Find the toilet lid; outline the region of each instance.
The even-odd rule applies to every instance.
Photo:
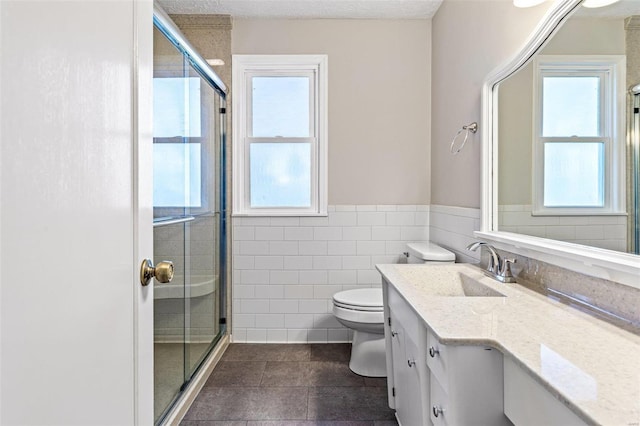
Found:
[[[364,288],[362,289],[356,289],[348,290],[336,293],[333,297],[334,304],[343,308],[364,311],[383,311],[382,288]]]
[[[431,242],[422,242],[420,243],[411,243],[407,244],[408,252],[413,256],[419,259],[430,262],[442,261],[443,262],[455,262],[455,254]]]

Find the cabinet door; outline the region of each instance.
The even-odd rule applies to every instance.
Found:
[[[426,360],[419,356],[419,351],[411,336],[407,335],[404,340],[405,346],[405,362],[403,367],[406,372],[406,376],[402,384],[403,398],[407,400],[409,408],[407,412],[403,414],[401,422],[402,426],[424,425],[423,416],[423,412],[424,406],[427,401],[423,400],[424,393],[422,388],[420,379],[421,369],[426,369]]]
[[[583,426],[587,424],[561,402],[553,396],[540,384],[531,377],[510,358],[504,357],[504,412],[514,424],[525,426],[535,426],[543,424],[547,426]],[[526,398],[521,397],[526,394]]]
[[[406,382],[406,368],[403,364],[406,357],[404,340],[405,336],[405,332],[392,311],[390,312],[391,322],[391,353],[393,369],[393,381],[394,387],[393,391],[395,408],[398,417],[409,408],[408,401],[404,396],[405,393],[402,388]]]
[[[431,421],[434,426],[438,426],[451,425],[455,424],[453,417],[456,415],[455,411],[450,410],[448,395],[444,389],[436,376],[432,372],[430,380],[430,396],[429,413]]]
[[[429,414],[434,425],[479,426],[507,426],[511,424],[503,413],[503,379],[502,354],[495,349],[478,346],[451,346],[440,344],[430,332],[428,333],[429,351],[427,362],[431,373]]]
[[[417,346],[399,322],[391,310],[392,328],[392,346],[393,370],[395,390],[395,405],[397,418],[401,426],[406,426],[423,425],[422,410],[423,404],[419,370],[418,365],[420,361]]]

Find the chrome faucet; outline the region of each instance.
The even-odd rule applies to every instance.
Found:
[[[475,252],[478,248],[483,246],[489,251],[491,255],[485,274],[503,283],[515,283],[516,280],[511,271],[510,265],[517,262],[515,258],[509,259],[501,259],[500,257],[493,247],[487,243],[483,242],[475,242],[467,246],[467,250],[473,251]]]

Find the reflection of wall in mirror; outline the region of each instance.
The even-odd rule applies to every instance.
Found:
[[[530,64],[500,84],[499,101],[499,230],[524,234],[621,251],[626,251],[626,216],[532,216],[532,157],[533,111],[533,65]],[[625,38],[624,19],[605,19],[573,18],[561,29],[540,53],[546,55],[623,55],[625,51]]]
[[[625,20],[625,26],[627,65],[627,88],[639,84],[640,84],[640,15],[630,17]]]
[[[634,206],[638,206],[640,196],[637,185],[637,175],[640,171],[637,168],[637,159],[640,155],[640,136],[636,127],[627,145],[627,167],[626,171],[627,181],[627,188],[632,189],[627,192],[627,205],[629,210],[636,209],[629,219],[627,234],[629,239],[632,252],[640,254],[640,244],[638,244],[638,238],[640,226],[640,211]],[[640,84],[640,15],[635,15],[625,19],[625,24],[627,67],[627,87],[630,88]],[[629,95],[627,107],[629,112],[629,121],[637,123],[638,115],[633,113],[634,102],[633,97]],[[635,115],[636,118],[631,118]]]

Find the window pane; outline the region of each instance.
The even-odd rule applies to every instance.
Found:
[[[600,136],[600,77],[570,77],[543,77],[543,137],[564,136]]]
[[[154,102],[153,137],[201,137],[200,99],[200,78],[154,78],[153,94]]]
[[[545,143],[544,148],[544,207],[604,207],[604,143]]]
[[[252,77],[252,137],[310,137],[310,113],[309,100],[310,79],[306,77]]]
[[[153,143],[154,163],[154,190],[153,195],[154,207],[201,207],[201,143]]]
[[[250,148],[250,203],[252,208],[261,207],[311,207],[311,143],[251,143]]]

